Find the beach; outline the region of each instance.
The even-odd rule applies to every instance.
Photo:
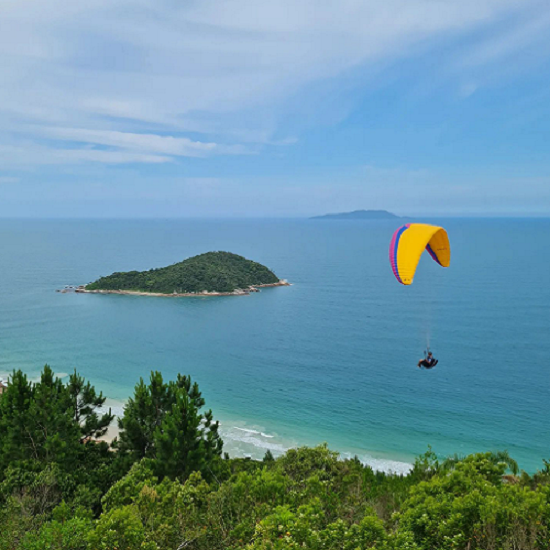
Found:
[[[305,445],[305,442],[291,439],[286,439],[276,432],[267,434],[264,427],[245,420],[226,417],[215,417],[220,423],[220,434],[224,442],[224,451],[232,457],[248,457],[255,460],[262,460],[266,452],[270,451],[274,457],[284,454],[287,450]],[[370,466],[375,470],[389,473],[406,474],[413,466],[412,462],[396,460],[382,454],[374,456],[362,449],[357,449],[357,453],[349,450],[341,453],[342,459],[358,457],[361,462]],[[114,439],[119,437],[118,417],[122,416],[125,403],[109,399],[101,411],[106,412],[110,409],[116,416],[107,433],[98,440],[112,443]],[[311,442],[312,446],[321,442]]]
[[[158,293],[141,291],[127,290],[106,290],[102,289],[94,290],[89,290],[81,286],[77,287],[74,291],[75,293],[92,294],[109,294],[152,297],[170,297],[174,298],[189,297],[202,297],[225,296],[242,296],[257,292],[263,288],[270,288],[292,285],[285,280],[281,280],[276,283],[253,285],[243,289],[236,289],[231,292],[225,292],[209,291],[205,290],[201,292],[183,293]]]

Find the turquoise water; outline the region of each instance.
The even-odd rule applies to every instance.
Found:
[[[137,379],[158,368],[168,377],[188,372],[196,379],[222,427],[227,449],[234,454],[262,456],[268,447],[276,453],[294,445],[324,442],[344,453],[356,454],[378,467],[402,469],[430,445],[440,455],[506,448],[529,472],[541,467],[543,458],[550,458],[549,368],[550,364],[550,245],[550,220],[452,219],[441,221],[449,231],[453,255],[451,268],[443,270],[425,254],[411,288],[396,283],[387,258],[389,240],[398,223],[296,220],[198,221],[50,221],[0,220],[0,374],[20,367],[34,377],[46,361],[61,375],[76,368],[119,404],[128,397]],[[244,297],[178,299],[55,293],[63,285],[85,283],[117,270],[142,269],[166,265],[208,250],[230,250],[265,264],[294,285]],[[428,339],[441,364],[430,372],[415,368]]]

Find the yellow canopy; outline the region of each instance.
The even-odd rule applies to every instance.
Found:
[[[389,256],[393,272],[398,281],[406,286],[412,284],[420,257],[424,250],[428,251],[432,257],[439,265],[447,268],[450,264],[450,246],[447,232],[441,227],[425,224],[414,223],[405,225],[396,230],[390,243]]]

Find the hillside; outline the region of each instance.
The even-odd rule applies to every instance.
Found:
[[[376,471],[356,457],[346,459],[324,446],[291,448],[276,458],[284,449],[274,444],[261,461],[227,456],[218,421],[207,405],[198,384],[188,375],[178,374],[171,380],[154,370],[146,380],[140,377],[118,420],[105,405],[107,397],[75,371],[63,380],[47,365],[34,381],[20,370],[13,370],[7,390],[0,397],[0,550],[8,550],[324,550],[550,550],[550,462],[545,460],[533,475],[520,471],[517,463],[505,450],[464,456],[439,457],[429,448],[403,475]],[[108,428],[118,424],[117,438],[109,444]],[[209,382],[220,391],[230,391],[219,378]]]
[[[256,285],[274,284],[279,282],[278,277],[266,267],[243,257],[229,252],[208,252],[166,267],[142,271],[117,272],[89,284],[85,287],[86,291],[115,291],[120,290],[167,294],[198,293],[205,291],[214,292],[232,292],[238,289],[244,289]]]
[[[395,219],[400,217],[385,210],[357,210],[351,212],[327,214],[313,217],[309,219],[337,220],[372,220]]]

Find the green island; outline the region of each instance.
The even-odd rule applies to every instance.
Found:
[[[548,550],[550,546],[550,461],[545,461],[537,473],[524,473],[506,452],[487,452],[465,456],[439,457],[430,449],[417,459],[407,475],[378,472],[356,459],[343,459],[325,445],[291,449],[277,458],[268,450],[263,460],[231,458],[224,452],[218,425],[211,410],[204,410],[205,402],[197,384],[184,374],[168,382],[160,372],[151,372],[148,382],[140,378],[118,421],[117,438],[106,437],[115,417],[105,406],[105,397],[74,371],[64,382],[46,365],[37,381],[30,381],[21,370],[14,371],[0,395],[0,550],[238,550],[358,550]]]
[[[233,253],[219,251],[201,254],[166,267],[142,271],[117,272],[77,289],[77,292],[110,293],[169,296],[192,296],[208,294],[213,295],[247,294],[260,287],[275,286],[284,286],[289,284],[281,280],[268,268],[260,264]]]

